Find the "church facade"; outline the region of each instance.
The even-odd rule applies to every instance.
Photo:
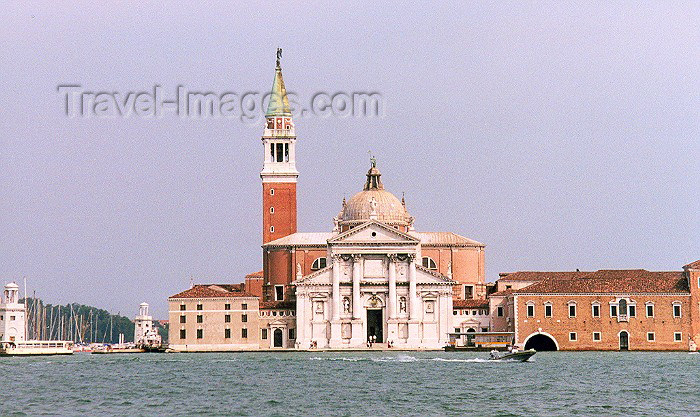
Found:
[[[478,305],[483,304],[486,297],[484,244],[450,232],[419,232],[414,227],[415,219],[407,211],[406,202],[385,189],[376,162],[373,158],[360,191],[348,200],[343,200],[339,214],[332,219],[333,229],[325,232],[297,233],[297,204],[296,185],[299,175],[296,164],[296,137],[295,128],[278,59],[262,137],[263,153],[263,168],[261,172],[263,213],[262,232],[263,271],[246,275],[245,284],[239,286],[222,284],[198,285],[169,298],[170,312],[170,348],[181,351],[295,348],[361,349],[380,346],[407,349],[440,349],[448,343],[448,333],[455,331],[488,331],[488,319],[466,320],[453,309],[454,302],[464,307],[464,300],[475,300]],[[247,299],[246,308],[246,322],[232,323],[230,311],[231,299]]]

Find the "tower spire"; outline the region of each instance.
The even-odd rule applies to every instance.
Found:
[[[292,116],[282,74],[280,62],[282,54],[282,49],[277,47],[277,55],[275,72],[275,76],[266,113],[266,117],[273,116],[283,116],[290,117]]]

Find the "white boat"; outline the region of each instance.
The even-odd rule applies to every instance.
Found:
[[[49,341],[4,341],[0,342],[0,356],[20,356],[43,355],[69,355],[73,354],[73,341],[59,341],[51,340]]]

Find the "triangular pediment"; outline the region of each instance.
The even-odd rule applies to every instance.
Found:
[[[332,281],[332,265],[327,267],[320,270],[316,271],[297,280],[292,283],[298,285],[331,285]]]
[[[398,243],[403,244],[417,244],[421,241],[417,238],[376,220],[371,220],[328,240],[328,244],[349,243],[381,243],[394,244]]]

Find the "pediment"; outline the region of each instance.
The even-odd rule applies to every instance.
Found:
[[[451,280],[446,276],[419,266],[416,266],[416,278],[418,284],[453,284],[457,282]]]
[[[332,265],[312,273],[301,278],[301,279],[294,282],[295,285],[331,285],[332,281]]]
[[[417,238],[376,220],[371,220],[328,240],[329,244],[357,243],[372,244],[417,244],[421,241]]]

